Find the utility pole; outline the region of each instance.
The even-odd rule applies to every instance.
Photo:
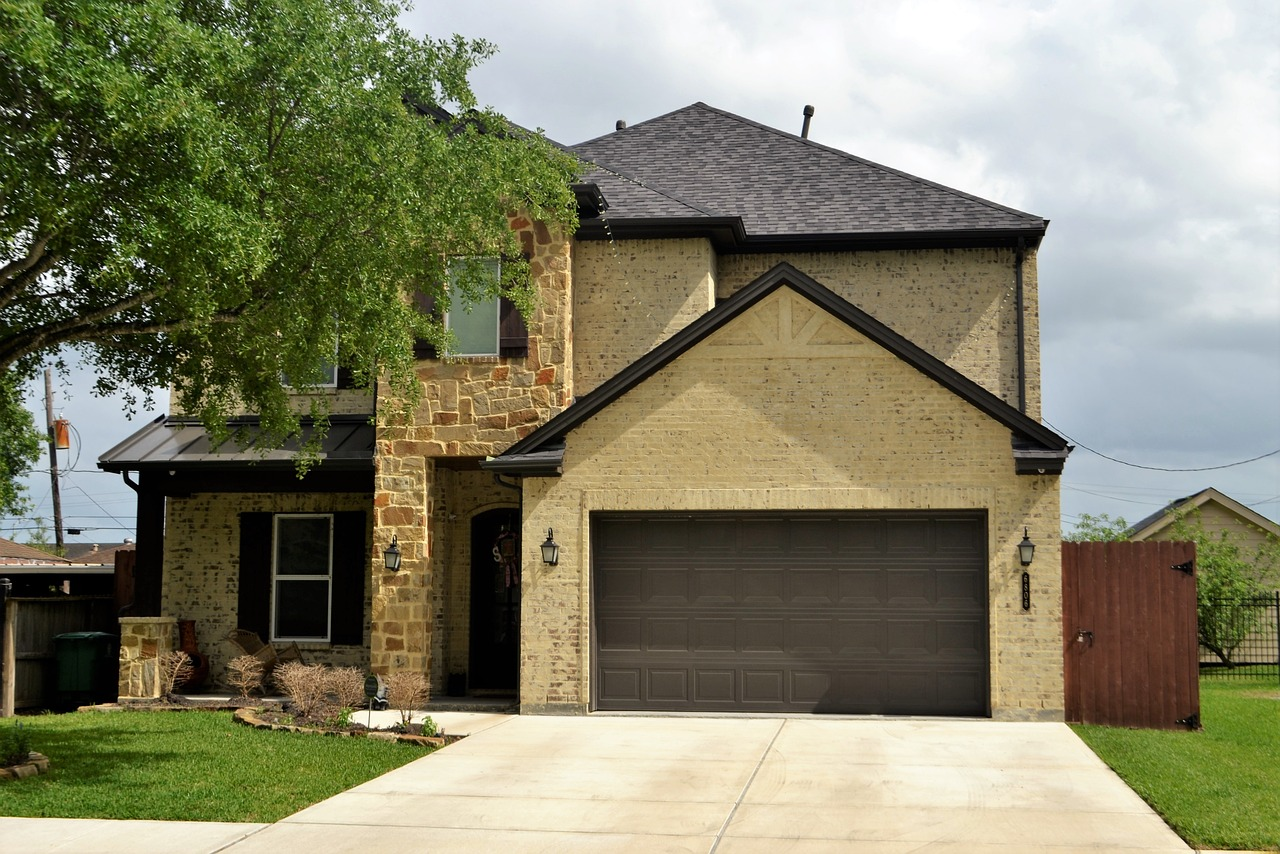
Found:
[[[46,368],[44,374],[46,401],[47,430],[49,445],[51,487],[57,551],[60,556],[65,553],[65,548],[58,468],[57,445],[54,423],[52,376],[51,369]]]

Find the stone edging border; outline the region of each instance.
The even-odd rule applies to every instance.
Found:
[[[30,752],[26,763],[0,768],[0,779],[21,779],[48,773],[49,759],[42,754],[35,752]]]
[[[425,746],[442,747],[466,736],[424,736],[379,730],[348,730],[338,731],[272,723],[257,717],[255,709],[241,708],[234,711],[234,721],[258,729],[318,734],[342,737],[359,737]]]

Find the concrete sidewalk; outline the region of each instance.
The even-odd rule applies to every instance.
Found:
[[[526,851],[819,852],[1091,851],[1184,852],[1191,850],[1063,724],[931,720],[594,716],[586,717],[497,717],[460,742],[268,826],[0,819],[0,847],[6,852],[229,852],[235,854],[414,852]],[[451,733],[463,726],[433,714]]]

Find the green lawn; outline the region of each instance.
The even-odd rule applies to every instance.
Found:
[[[1271,679],[1202,679],[1200,685],[1203,732],[1182,732],[1126,729],[1077,725],[1072,729],[1193,847],[1245,850],[1280,850],[1280,687]]]
[[[259,822],[272,822],[427,754],[423,747],[384,741],[256,730],[233,722],[230,711],[138,712],[30,716],[17,718],[31,734],[31,748],[51,758],[50,774],[21,780],[0,781],[0,815],[89,818]],[[15,719],[0,720],[0,727],[13,727]]]

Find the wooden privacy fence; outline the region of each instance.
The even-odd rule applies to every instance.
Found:
[[[91,631],[119,632],[112,596],[61,596],[32,598],[12,597],[5,601],[0,638],[0,716],[11,716],[17,709],[46,707],[51,704],[56,670],[54,637],[65,633]]]
[[[1110,543],[1063,543],[1064,678],[1066,718],[1069,722],[1162,729],[1199,727],[1198,655],[1194,544],[1150,541]]]

